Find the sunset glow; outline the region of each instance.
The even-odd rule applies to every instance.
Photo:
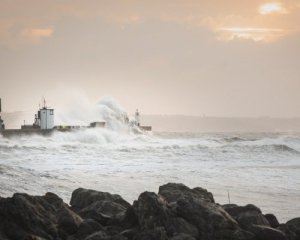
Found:
[[[277,13],[282,14],[287,13],[286,9],[283,7],[281,3],[267,3],[262,5],[261,5],[259,9],[259,13],[263,15],[269,15],[267,14]]]
[[[275,40],[282,35],[284,31],[281,29],[260,28],[253,28],[249,27],[249,28],[234,27],[231,27],[227,28],[221,28],[217,30],[221,33],[219,40],[224,40],[245,39],[247,39],[252,40],[256,42],[262,41],[267,42],[273,41]]]

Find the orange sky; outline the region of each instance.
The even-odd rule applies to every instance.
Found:
[[[300,2],[295,0],[275,1],[209,0],[211,1],[187,0],[144,1],[136,0],[28,0],[24,1],[10,0],[0,0],[0,96],[4,99],[6,111],[32,110],[42,96],[47,97],[49,102],[59,108],[76,96],[87,97],[93,102],[105,95],[113,96],[131,112],[137,107],[147,114],[173,114],[231,116],[266,116],[287,117],[300,116]]]

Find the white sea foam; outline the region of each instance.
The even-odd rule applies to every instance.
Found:
[[[95,105],[90,105],[86,102],[77,108],[60,117],[61,121],[78,117],[78,124],[87,125],[91,120],[95,121],[104,120],[108,122],[108,129],[84,129],[76,132],[62,133],[56,133],[50,137],[34,136],[8,139],[0,137],[0,196],[9,196],[15,192],[27,192],[31,194],[42,194],[48,191],[55,192],[68,201],[73,190],[78,187],[83,187],[122,194],[129,201],[136,199],[139,193],[145,190],[156,191],[159,185],[169,182],[181,182],[191,187],[200,186],[213,192],[218,202],[227,203],[227,193],[229,189],[232,201],[241,204],[254,203],[261,207],[264,212],[273,212],[283,221],[293,217],[300,216],[299,199],[300,195],[300,136],[296,134],[292,135],[280,134],[214,134],[168,133],[138,134],[124,122],[125,110],[111,98],[105,98]],[[80,114],[86,108],[88,114]]]

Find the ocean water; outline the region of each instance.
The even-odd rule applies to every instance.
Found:
[[[216,201],[222,205],[229,202],[241,205],[251,203],[260,207],[264,213],[274,213],[281,222],[300,216],[300,134],[268,133],[172,133],[155,132],[146,134],[137,133],[123,124],[115,110],[108,109],[105,120],[110,122],[108,129],[88,129],[67,133],[55,133],[52,137],[34,136],[27,136],[7,139],[0,136],[0,197],[8,197],[17,192],[25,192],[30,194],[41,195],[49,191],[59,194],[67,203],[70,199],[72,191],[79,187],[87,188],[119,194],[130,202],[138,198],[139,194],[145,190],[157,192],[160,185],[170,182],[183,183],[190,187],[204,187],[213,193]]]

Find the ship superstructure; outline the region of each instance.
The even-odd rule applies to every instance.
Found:
[[[106,127],[106,122],[101,121],[93,122],[88,126],[55,126],[54,117],[54,109],[47,107],[45,98],[43,102],[43,107],[40,107],[36,114],[35,113],[34,123],[29,125],[24,123],[21,127],[21,129],[5,129],[4,121],[1,117],[1,97],[0,99],[0,134],[6,137],[15,136],[35,134],[47,135],[51,135],[54,131],[64,132],[68,132],[77,130],[81,129],[92,128],[102,128]],[[140,121],[139,117],[140,117],[138,109],[135,114],[135,120],[133,123],[136,127],[142,131],[151,131],[153,127],[149,126],[140,126]],[[126,115],[124,122],[129,123],[128,117]]]

